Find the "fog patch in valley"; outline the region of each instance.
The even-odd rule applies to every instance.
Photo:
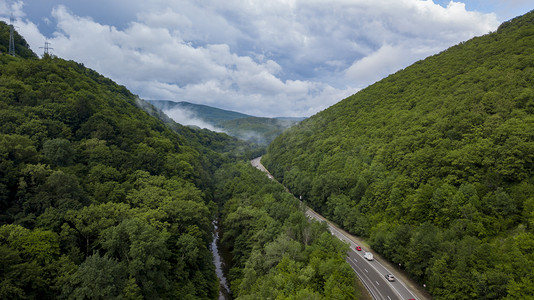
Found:
[[[185,109],[177,108],[162,111],[176,122],[182,125],[187,126],[195,126],[201,128],[206,129],[217,132],[226,133],[223,129],[215,126],[207,122],[200,118],[193,112],[189,110]]]
[[[261,134],[256,132],[247,130],[248,131],[239,131],[234,134],[234,136],[240,139],[258,144],[268,144],[268,142],[264,135]]]

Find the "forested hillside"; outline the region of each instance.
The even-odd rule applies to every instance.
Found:
[[[0,243],[1,271],[0,299],[53,298],[84,299],[127,298],[131,299],[190,298],[214,299],[217,294],[217,280],[208,246],[212,238],[212,220],[216,211],[210,193],[204,193],[211,176],[208,168],[210,161],[195,147],[193,142],[174,132],[157,119],[150,116],[136,106],[136,97],[126,89],[77,63],[47,56],[42,59],[27,59],[0,55],[0,223]]]
[[[368,238],[372,247],[393,262],[399,264],[438,299],[525,299],[534,297],[534,132],[534,11],[502,24],[496,32],[467,41],[417,63],[370,86],[285,132],[270,145],[263,161],[264,165],[296,195],[301,195],[307,203],[351,232]]]
[[[292,297],[323,297],[352,298],[356,293],[353,274],[343,258],[346,247],[333,239],[319,223],[309,224],[295,199],[248,164],[235,164],[264,150],[223,134],[181,126],[121,86],[78,63],[47,55],[40,59],[28,48],[13,57],[3,52],[0,57],[0,299],[215,299],[218,295],[218,282],[209,246],[213,238],[213,221],[223,209],[224,244],[233,250],[232,286],[235,294],[243,298],[268,293]],[[19,46],[28,47],[23,38],[18,36]],[[269,261],[256,257],[265,251]],[[5,31],[6,24],[0,24],[0,33]]]
[[[226,165],[216,172],[216,199],[223,207],[221,217],[223,229],[222,243],[231,250],[234,260],[229,276],[232,290],[237,299],[357,299],[359,295],[355,282],[356,276],[344,259],[348,250],[348,246],[329,233],[325,223],[310,222],[304,214],[300,202],[284,190],[282,186],[266,177],[262,172],[254,168],[248,163]]]

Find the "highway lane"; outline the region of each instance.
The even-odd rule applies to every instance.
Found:
[[[354,271],[368,290],[374,299],[380,300],[409,299],[418,299],[399,278],[395,278],[395,281],[391,282],[386,279],[384,275],[389,273],[394,274],[388,269],[375,257],[371,262],[363,257],[364,253],[371,250],[362,247],[362,251],[356,251],[356,243],[350,238],[346,232],[336,227],[330,222],[320,215],[311,209],[307,207],[306,214],[309,218],[326,222],[331,233],[338,238],[350,245],[350,250],[347,254],[346,260],[351,266]],[[273,176],[269,173],[261,163],[261,157],[251,160],[251,164],[267,174],[270,179],[275,180]]]
[[[350,250],[346,259],[360,279],[364,284],[375,299],[393,300],[394,299],[418,299],[406,286],[402,281],[397,278],[392,283],[385,278],[386,274],[394,273],[384,267],[376,257],[371,262],[364,258],[364,253],[371,250],[360,245],[363,251],[358,251],[355,249],[358,245],[347,236],[349,235],[336,227],[323,217],[308,207],[306,213],[309,217],[318,221],[322,221],[326,222],[331,233],[338,238],[350,245]]]
[[[261,164],[261,156],[252,160],[251,159],[251,164],[255,167],[262,171],[263,172],[267,174],[268,178],[275,180],[271,173]]]

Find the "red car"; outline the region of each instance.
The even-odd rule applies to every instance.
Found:
[[[360,246],[356,246],[355,248],[357,251],[361,251],[362,250]]]

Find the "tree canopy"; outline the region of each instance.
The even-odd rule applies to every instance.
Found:
[[[264,165],[296,195],[300,196],[314,208],[352,232],[368,238],[373,248],[395,263],[400,263],[420,284],[424,283],[437,299],[488,299],[533,297],[534,261],[532,254],[534,242],[532,204],[534,197],[534,11],[502,24],[497,31],[460,44],[412,65],[366,88],[285,132],[272,143],[263,159]]]
[[[211,299],[217,296],[217,281],[209,248],[212,230],[211,221],[216,211],[209,187],[212,183],[211,170],[228,158],[221,149],[206,147],[211,141],[224,143],[226,138],[207,133],[199,134],[173,123],[173,129],[139,108],[140,100],[126,89],[78,63],[49,56],[39,59],[1,54],[0,61],[0,241],[2,272],[0,276],[0,299],[51,298],[97,299],[108,298],[176,298],[182,295],[203,299]],[[188,135],[179,134],[180,128]]]
[[[247,163],[226,165],[215,174],[217,179],[216,198],[223,206],[221,220],[223,230],[222,244],[230,250],[233,256],[232,265],[229,274],[231,289],[236,299],[356,299],[360,294],[356,287],[355,274],[345,259],[348,246],[329,233],[326,223],[312,222],[304,215],[303,206],[279,184],[269,179],[261,172]]]
[[[265,191],[268,207],[236,207],[229,197],[234,191],[224,188],[228,180],[240,181],[239,177],[226,177],[224,171],[242,170],[257,179],[242,181],[238,186],[253,191],[263,174],[255,174],[242,165],[230,167],[236,161],[250,158],[265,150],[223,134],[181,126],[121,86],[79,63],[47,55],[40,59],[33,55],[12,57],[2,52],[0,56],[0,193],[0,299],[215,299],[218,295],[218,283],[210,247],[213,236],[213,222],[223,205],[227,221],[220,227],[232,234],[225,235],[226,246],[234,248],[235,269],[238,274],[253,250],[257,256],[265,243],[270,258],[260,269],[278,265],[279,273],[270,275],[269,285],[257,286],[258,293],[269,293],[271,283],[278,286],[285,281],[297,284],[294,289],[286,289],[279,295],[344,295],[344,299],[354,295],[353,278],[343,259],[344,246],[332,240],[320,224],[310,225],[289,195],[281,196],[279,187],[274,198]],[[236,275],[233,286],[243,278],[249,281],[256,277]],[[5,24],[0,24],[0,49],[4,38]],[[282,219],[290,216],[293,222],[283,225]],[[306,270],[306,278],[296,278],[301,270]],[[254,200],[255,194],[240,194]],[[235,291],[247,296],[247,286],[243,285],[244,292]],[[242,225],[252,225],[244,231]],[[292,230],[285,235],[282,229]]]

